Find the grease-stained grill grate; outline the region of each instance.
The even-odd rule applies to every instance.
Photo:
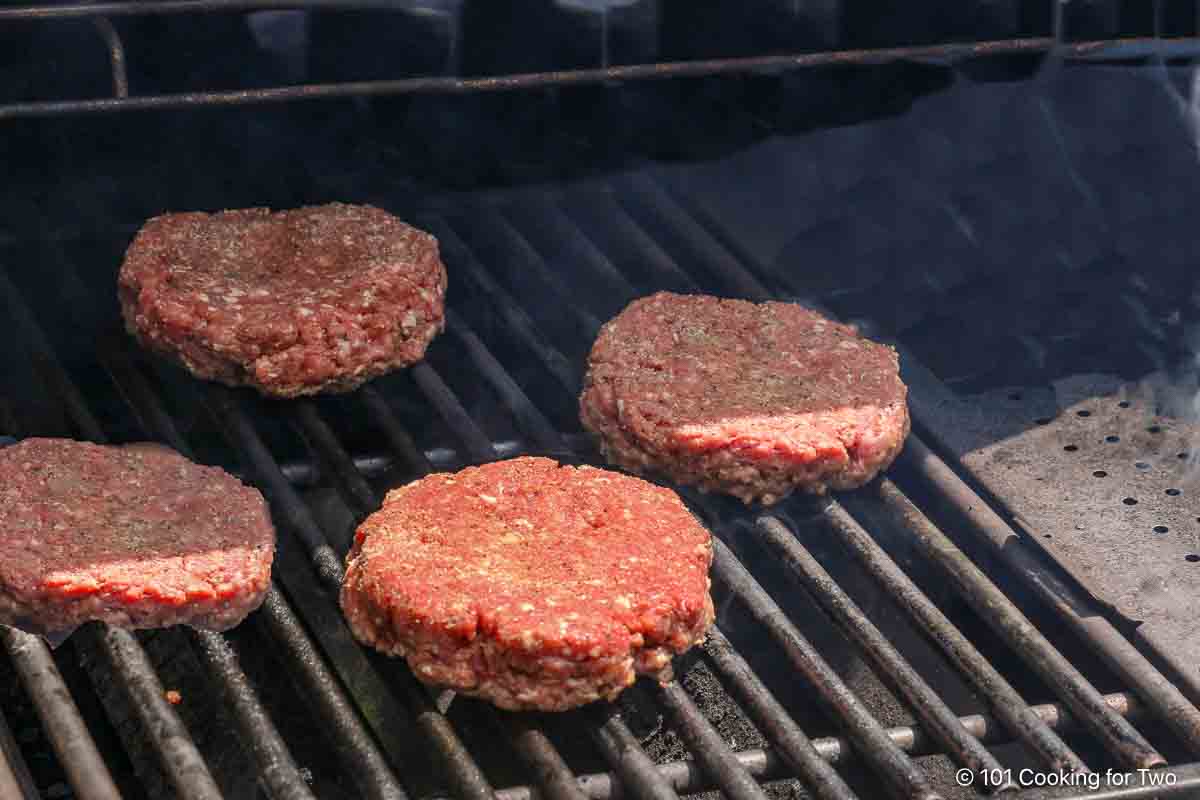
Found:
[[[341,400],[266,404],[239,392],[181,381],[171,368],[146,361],[122,336],[104,340],[95,358],[105,369],[147,435],[190,453],[194,447],[177,416],[180,404],[202,401],[247,478],[265,489],[282,535],[274,590],[258,617],[323,726],[347,781],[364,797],[449,796],[487,799],[497,788],[481,742],[505,742],[527,782],[499,790],[503,798],[669,797],[716,787],[733,798],[763,798],[766,778],[793,777],[823,799],[861,796],[942,797],[956,790],[913,759],[918,753],[947,752],[954,762],[979,771],[1007,764],[979,742],[1020,741],[1034,767],[1153,768],[1164,763],[1163,752],[1200,756],[1200,713],[1069,587],[1023,565],[1013,572],[1047,598],[1056,620],[1091,647],[1120,679],[1120,691],[1103,694],[1063,654],[1063,637],[1030,624],[1025,595],[998,585],[908,497],[907,482],[932,491],[950,505],[964,500],[976,516],[964,530],[1005,559],[1033,558],[1000,519],[978,517],[986,506],[914,435],[896,472],[906,489],[887,480],[836,501],[792,501],[769,514],[752,515],[717,498],[687,496],[721,538],[714,574],[719,592],[754,625],[755,652],[738,645],[745,631],[718,631],[703,658],[761,735],[763,746],[735,749],[679,681],[647,689],[691,758],[655,766],[616,708],[596,707],[548,721],[468,704],[463,715],[420,687],[402,665],[365,652],[352,641],[335,605],[346,533],[319,516],[281,468],[280,437],[299,432],[341,517],[360,518],[379,502],[379,481],[369,481],[346,445],[350,414],[385,443],[399,469],[384,474],[384,482],[418,476],[433,468],[397,408],[404,392],[450,433],[451,463],[471,463],[499,457],[490,428],[499,423],[519,434],[527,450],[572,457],[580,440],[564,435],[561,417],[578,388],[580,358],[605,313],[645,288],[666,285],[754,297],[770,296],[751,262],[718,230],[649,178],[633,177],[602,188],[601,196],[573,194],[409,216],[438,235],[463,291],[452,294],[447,331],[425,364]],[[104,650],[144,714],[143,729],[180,797],[217,797],[204,763],[172,708],[160,706],[161,689],[134,636],[98,631],[77,646]],[[988,713],[957,719],[956,711],[910,662],[907,649],[857,605],[829,574],[808,532],[816,530],[838,543],[942,657],[943,668],[968,684]],[[231,708],[266,792],[276,797],[303,796],[302,779],[285,742],[223,637],[199,635],[192,641]],[[833,655],[808,636],[796,608],[811,608],[809,596],[828,613],[917,721],[889,728],[831,663]],[[101,441],[106,435],[69,369],[58,362],[38,321],[43,297],[26,298],[7,280],[1,288],[56,400],[64,403],[79,435]],[[68,693],[21,673],[79,797],[106,796],[80,776],[96,764]],[[763,672],[764,659],[816,697],[835,734],[810,738],[781,698],[778,678]],[[1022,660],[1041,683],[1031,683],[988,657],[998,645],[941,610],[948,595],[970,607],[1011,659]],[[569,253],[609,294],[576,293],[570,275],[546,263],[545,252]],[[750,548],[759,544],[777,555],[785,578],[803,585],[806,595],[782,594]],[[1183,763],[1161,796],[1184,796],[1200,787],[1200,765]],[[554,730],[557,723],[588,732],[594,756],[583,762]],[[907,537],[914,551],[901,559],[877,521]],[[44,646],[13,638],[7,649],[16,660],[26,647],[45,660]],[[914,398],[918,427],[936,431],[938,420]],[[1027,706],[1029,686],[1040,686],[1055,705]],[[917,585],[914,562],[937,580],[937,591]],[[643,258],[609,260],[614,242]],[[605,773],[577,775],[576,762],[604,765]],[[87,281],[60,260],[63,282]],[[916,396],[927,392],[928,382],[910,379]],[[679,251],[704,255],[685,267]],[[629,275],[630,263],[649,263],[647,271]]]

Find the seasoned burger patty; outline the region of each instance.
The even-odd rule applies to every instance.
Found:
[[[196,376],[232,385],[249,385],[268,395],[286,397],[352,390],[370,379],[421,360],[430,341],[443,330],[446,274],[435,238],[374,207],[332,204],[272,213],[264,208],[205,213],[168,214],[148,221],[128,249],[119,277],[119,296],[127,329],[145,346],[177,360]]]
[[[102,446],[60,439],[28,439],[0,450],[0,548],[6,555],[0,559],[0,622],[43,634],[67,633],[86,621],[99,620],[130,628],[162,627],[179,624],[214,630],[230,629],[263,602],[270,578],[276,536],[261,494],[218,468],[198,465],[159,445]]]
[[[590,355],[580,406],[582,424],[595,435],[607,460],[628,470],[658,472],[680,483],[771,504],[797,489],[811,493],[859,487],[895,460],[910,429],[906,388],[899,378],[897,354],[892,348],[863,339],[855,330],[798,305],[779,302],[756,303],[707,296],[661,293],[635,301],[603,327]]]
[[[669,678],[672,657],[700,641],[713,618],[708,571],[712,558],[711,538],[672,491],[630,477],[596,468],[563,466],[547,458],[517,458],[449,474],[435,474],[389,493],[382,508],[358,528],[340,601],[353,632],[362,642],[406,659],[419,680],[485,699],[505,709],[564,710],[602,698],[613,699],[640,674]]]

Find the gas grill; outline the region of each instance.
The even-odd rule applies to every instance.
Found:
[[[14,174],[0,227],[0,302],[9,330],[1,349],[0,444],[38,434],[112,443],[151,439],[234,472],[266,494],[280,535],[273,585],[261,610],[226,635],[181,629],[135,633],[89,624],[59,646],[0,626],[0,798],[465,798],[469,800],[663,800],[688,795],[734,798],[1200,798],[1200,686],[1187,613],[1134,617],[1158,596],[1110,598],[1107,587],[1122,570],[1185,594],[1200,545],[1188,469],[1200,439],[1156,397],[1120,389],[1186,348],[1177,301],[1189,292],[1196,157],[1187,109],[1199,10],[1188,2],[909,3],[902,19],[853,2],[765,3],[750,24],[738,8],[640,0],[517,3],[507,11],[465,1],[118,0],[0,8],[0,133]],[[512,714],[420,685],[403,664],[357,645],[336,601],[352,531],[391,488],[430,473],[527,453],[601,464],[576,419],[584,360],[599,326],[634,298],[659,289],[809,302],[899,347],[915,430],[889,474],[858,491],[749,509],[727,498],[680,492],[717,537],[713,579],[718,622],[704,647],[679,659],[673,682],[639,682],[617,701],[559,715]],[[279,402],[197,381],[141,351],[120,328],[114,280],[123,250],[143,219],[161,211],[332,201],[376,203],[437,236],[450,277],[446,330],[422,363],[344,396]],[[1128,522],[1166,555],[1143,568],[1105,555]],[[1073,492],[1087,480],[1126,480],[1150,517],[1112,517],[1115,494]],[[1068,414],[1048,386],[1086,372],[1109,372],[1122,380],[1087,384]],[[1027,504],[1035,479],[1063,504],[1057,515]],[[79,46],[44,73],[39,58],[54,44]],[[1056,451],[1050,478],[1031,467],[1049,446]],[[301,31],[308,48],[286,50]]]

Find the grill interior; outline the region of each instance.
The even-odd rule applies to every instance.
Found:
[[[550,720],[505,714],[456,698],[446,714],[400,665],[368,654],[351,641],[334,601],[353,522],[376,508],[382,490],[427,472],[529,451],[595,460],[571,419],[581,360],[599,321],[648,285],[762,297],[780,294],[732,254],[661,184],[643,175],[555,196],[465,205],[450,213],[417,213],[411,218],[440,237],[455,284],[447,332],[425,363],[345,397],[277,404],[195,381],[137,352],[108,313],[99,332],[57,318],[43,298],[27,299],[9,277],[3,287],[15,334],[28,346],[28,383],[68,432],[98,441],[148,437],[238,471],[268,493],[281,534],[275,589],[253,622],[227,637],[201,633],[131,634],[97,627],[84,630],[53,656],[28,635],[5,631],[9,660],[52,743],[80,720],[43,670],[67,660],[84,696],[93,694],[142,749],[139,780],[160,781],[182,797],[216,796],[217,782],[163,692],[195,666],[183,703],[223,701],[217,725],[232,723],[265,790],[281,797],[303,792],[296,749],[301,724],[337,754],[314,779],[317,796],[351,787],[365,796],[435,795],[597,797],[710,790],[746,798],[801,785],[830,797],[852,796],[827,764],[839,765],[864,797],[887,785],[899,796],[926,797],[947,789],[949,761],[908,755],[947,752],[958,762],[985,768],[996,757],[978,743],[1020,739],[1036,755],[1031,762],[1016,748],[992,748],[1011,763],[1149,766],[1163,755],[1184,762],[1198,742],[1195,710],[1092,609],[1079,591],[1044,567],[925,444],[913,438],[892,478],[838,500],[789,502],[765,515],[714,497],[688,497],[722,539],[715,573],[721,633],[666,686],[644,686],[616,708],[594,708]],[[104,296],[116,264],[77,265],[65,258],[53,265],[65,305]],[[625,276],[604,253],[608,235],[649,251],[671,281],[643,273]],[[694,245],[716,255],[700,281],[663,247],[677,237],[704,237]],[[572,291],[532,242],[541,240],[578,259],[572,285],[601,282],[610,292]],[[274,682],[285,673],[311,720],[264,712],[259,692],[287,696]],[[85,735],[57,753],[62,769],[100,769]],[[54,341],[95,335],[98,341],[66,368]],[[164,635],[188,653],[171,655],[165,684],[151,663]],[[608,230],[586,235],[575,206],[594,202]],[[910,377],[919,428],[935,429],[937,420],[921,419],[922,380]],[[1121,658],[1127,675],[1088,652],[1098,642]],[[630,726],[652,733],[646,745],[667,762],[654,768]],[[74,787],[81,796],[100,796],[93,773]],[[666,232],[627,205],[676,222]],[[974,515],[966,527],[946,515],[937,504]],[[862,676],[864,662],[892,692],[880,702],[878,681]],[[834,627],[856,644],[847,656]],[[922,512],[908,499],[932,493]],[[889,727],[877,718],[890,712],[899,724]],[[659,713],[669,734],[653,733]],[[1018,624],[1026,613],[1038,627]]]
[[[274,797],[657,798],[717,792],[732,798],[977,797],[999,768],[1124,770],[1171,765],[1154,796],[1185,797],[1200,791],[1198,681],[1158,659],[1123,618],[1102,607],[981,496],[988,490],[960,471],[938,402],[949,389],[922,361],[945,354],[946,329],[925,325],[921,285],[955,272],[951,263],[914,277],[881,262],[880,252],[918,252],[907,232],[920,227],[923,204],[877,241],[878,199],[903,173],[888,172],[882,185],[857,161],[856,128],[815,140],[816,154],[836,163],[805,199],[815,207],[835,188],[834,210],[809,225],[806,255],[825,254],[812,273],[765,263],[753,224],[730,225],[712,211],[712,196],[771,185],[765,174],[739,185],[709,167],[639,165],[597,178],[541,182],[463,192],[390,177],[407,164],[392,120],[340,106],[287,116],[250,110],[227,125],[198,115],[123,118],[72,127],[55,120],[13,132],[14,152],[43,156],[18,164],[32,201],[10,203],[0,297],[10,328],[0,351],[7,387],[0,394],[0,434],[67,435],[98,441],[160,440],[196,459],[235,471],[267,494],[281,535],[273,589],[261,611],[227,636],[180,630],[136,634],[90,625],[53,652],[35,638],[1,628],[0,796],[33,797]],[[804,296],[899,341],[917,429],[889,477],[834,499],[793,499],[764,514],[717,497],[683,494],[720,539],[714,575],[719,627],[703,650],[680,660],[677,680],[662,686],[640,683],[617,703],[557,716],[515,715],[424,690],[402,666],[354,644],[335,602],[353,527],[390,488],[427,473],[527,452],[596,463],[575,416],[583,359],[600,324],[634,298],[659,288],[752,298]],[[423,363],[346,396],[282,403],[200,383],[138,351],[120,329],[113,283],[122,251],[141,220],[158,210],[266,203],[283,206],[322,199],[376,202],[438,236],[451,278],[447,329]],[[1091,251],[1089,266],[1130,252],[1119,239],[1111,252],[1088,238],[1094,229],[1161,218],[1129,199],[1086,207],[1084,232],[1057,222],[1053,212],[1075,179],[1070,170],[1046,172],[1047,201],[1018,209],[1012,228],[1037,222],[1070,257]],[[727,136],[787,122],[761,116],[760,94],[740,82],[709,84],[707,121],[733,110]],[[1142,85],[1103,75],[1097,82],[1057,75],[1045,90],[1059,110],[1082,88],[1098,95],[1115,79],[1124,91],[1112,103],[1160,113],[1171,97],[1157,84],[1153,100],[1137,101]],[[961,192],[964,167],[935,159],[973,236],[992,244],[1012,233]],[[956,151],[998,193],[1014,163],[1000,135],[982,145],[967,135]],[[938,369],[962,391],[1011,377],[1039,378],[1056,368],[1054,354],[1029,374],[1019,351],[995,369]],[[1094,151],[1170,172],[1178,152],[1145,158],[1157,134],[1147,130],[1133,157],[1100,134]],[[984,276],[959,276],[958,307],[995,288]],[[1013,332],[1054,344],[1052,325],[1031,312]],[[1135,774],[1126,788],[1100,783],[1106,797],[1148,797],[1147,780]],[[297,134],[273,153],[280,132],[315,128],[330,136],[322,150]],[[1090,268],[1054,274],[1059,293],[1104,272]],[[1093,787],[1081,778],[1050,796],[1087,797]],[[371,143],[352,135],[338,114],[374,128]],[[950,262],[967,246],[946,236],[935,250]],[[869,281],[872,269],[902,283],[906,295]],[[954,103],[1003,91],[984,87],[949,94]],[[731,144],[688,141],[693,157]],[[975,771],[974,789],[955,785],[959,766]],[[527,178],[515,146],[516,160],[505,184]],[[1040,786],[1019,785],[1020,796],[1043,797]],[[1029,258],[1031,274],[1044,278],[1046,263]],[[918,94],[926,72],[901,84]],[[154,148],[163,161],[141,160],[141,147]],[[1038,142],[1055,142],[1055,126],[1046,125]],[[1006,267],[1005,251],[980,259]],[[1026,182],[1041,168],[1021,163]]]

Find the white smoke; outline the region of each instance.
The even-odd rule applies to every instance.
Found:
[[[1124,298],[1138,319],[1141,326],[1154,340],[1150,347],[1143,347],[1154,363],[1155,372],[1143,381],[1139,392],[1151,400],[1156,413],[1184,422],[1195,431],[1188,437],[1185,479],[1188,483],[1200,480],[1200,324],[1186,323],[1188,308],[1200,310],[1200,280],[1192,286],[1173,287],[1181,292],[1183,298],[1181,306],[1156,320],[1135,298]],[[1176,105],[1200,164],[1200,67],[1192,67],[1186,96],[1171,76],[1164,59],[1156,59],[1154,71],[1167,96]],[[1150,286],[1137,274],[1130,277],[1135,289],[1148,290]],[[1183,358],[1165,356],[1159,345],[1169,349],[1172,345],[1184,353]],[[1156,12],[1156,30],[1161,20]]]

